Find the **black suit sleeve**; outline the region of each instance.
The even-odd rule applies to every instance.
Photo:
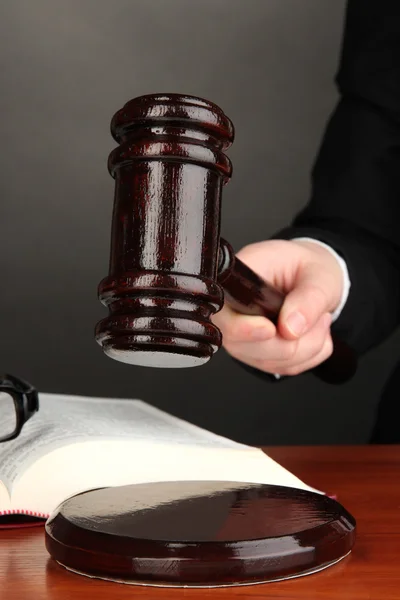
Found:
[[[276,234],[274,238],[313,237],[330,244],[347,262],[352,285],[348,301],[333,329],[361,354],[380,343],[400,324],[400,29],[400,0],[348,0],[340,65],[336,80],[340,97],[325,131],[312,174],[312,192],[310,202],[296,218],[292,226]]]

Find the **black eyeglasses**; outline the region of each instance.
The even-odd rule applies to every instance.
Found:
[[[0,443],[14,439],[19,436],[23,426],[39,409],[39,399],[37,390],[30,384],[22,380],[11,375],[0,376]]]

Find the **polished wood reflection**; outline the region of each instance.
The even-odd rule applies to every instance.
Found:
[[[207,363],[222,344],[222,336],[210,317],[223,306],[224,297],[237,311],[247,314],[261,314],[276,322],[285,296],[236,258],[228,243],[220,238],[222,190],[231,177],[232,167],[226,152],[234,140],[234,126],[218,105],[201,98],[176,94],[153,94],[137,97],[127,102],[112,118],[111,132],[118,145],[110,154],[108,164],[110,175],[115,179],[115,188],[108,276],[101,281],[98,290],[99,298],[110,313],[97,324],[95,336],[107,356],[125,363],[143,366],[169,368],[198,366]],[[329,383],[340,383],[351,378],[358,367],[355,353],[343,342],[333,339],[333,354],[312,372]]]
[[[366,447],[350,447],[268,448],[268,454],[315,487],[337,495],[339,500],[357,519],[357,541],[349,557],[336,565],[312,576],[262,585],[207,590],[139,588],[90,579],[69,573],[50,559],[45,547],[43,529],[0,531],[0,597],[9,600],[25,600],[29,598],[40,600],[123,600],[134,597],[171,600],[184,599],[239,599],[324,600],[399,600],[400,572],[398,568],[398,557],[400,553],[400,520],[399,509],[400,487],[398,476],[400,469],[400,446]]]
[[[214,481],[192,481],[188,482],[164,482],[116,487],[90,491],[69,499],[59,507],[46,524],[46,546],[52,556],[61,564],[80,572],[113,579],[118,578],[141,582],[194,586],[212,586],[262,582],[301,575],[326,567],[346,556],[353,547],[355,539],[355,520],[339,503],[325,496],[303,490],[257,484]]]

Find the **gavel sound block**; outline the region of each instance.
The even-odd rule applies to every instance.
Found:
[[[231,177],[232,165],[225,153],[234,140],[234,129],[230,120],[215,104],[195,97],[172,94],[145,95],[130,101],[113,116],[110,131],[119,146],[109,155],[108,168],[115,181],[115,191],[109,274],[99,285],[99,298],[110,314],[97,325],[95,338],[109,357],[129,364],[156,367],[190,367],[206,363],[220,347],[222,342],[220,330],[210,321],[211,315],[220,310],[225,299],[234,309],[245,314],[263,315],[276,323],[285,296],[262,279],[237,258],[228,243],[220,237],[221,205],[222,189]],[[333,383],[341,383],[351,378],[357,368],[355,354],[343,343],[335,338],[332,356],[313,371],[322,380]]]
[[[182,587],[213,587],[262,583],[311,574],[335,564],[350,553],[355,539],[355,520],[338,502],[320,494],[276,486],[224,481],[180,481],[130,485],[90,491],[66,500],[46,522],[46,546],[53,558],[63,566],[79,574],[131,584]]]

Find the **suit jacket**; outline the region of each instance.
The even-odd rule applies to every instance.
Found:
[[[348,0],[341,56],[336,81],[339,94],[339,100],[325,130],[312,173],[312,191],[310,201],[290,226],[273,237],[289,239],[300,236],[313,237],[327,243],[343,256],[347,264],[352,284],[348,301],[333,329],[360,354],[379,344],[393,332],[400,322],[400,36],[400,0]],[[372,441],[389,442],[400,442],[400,428],[393,419],[400,390],[400,370],[384,393]]]

